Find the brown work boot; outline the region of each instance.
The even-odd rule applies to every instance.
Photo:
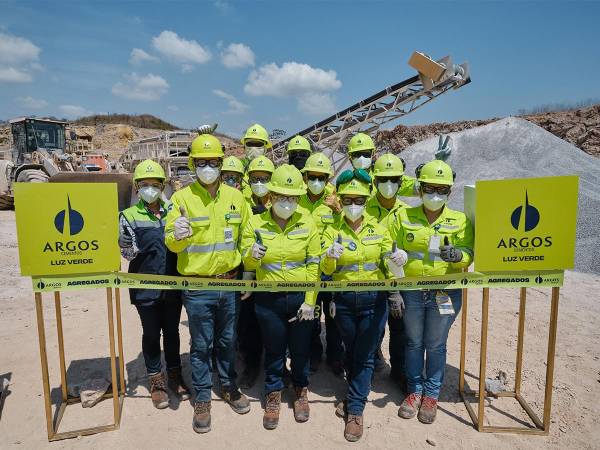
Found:
[[[415,393],[411,393],[404,399],[399,409],[398,413],[399,417],[403,418],[408,419],[414,418],[418,411],[421,404],[421,400],[422,398],[421,394]]]
[[[422,423],[427,424],[431,424],[435,421],[437,410],[437,399],[428,396],[424,396],[422,400],[421,406],[419,410],[418,416],[418,420]]]
[[[211,402],[209,401],[205,401],[203,402],[196,402],[194,406],[193,428],[196,433],[208,433],[211,429],[211,414],[210,416]]]
[[[270,430],[275,429],[278,425],[280,409],[281,401],[281,391],[274,391],[267,394],[265,404],[265,410],[263,418],[263,425],[265,429]]]
[[[309,404],[307,394],[307,387],[294,387],[296,398],[294,401],[293,406],[295,420],[298,422],[304,422],[308,421],[309,417]]]
[[[150,392],[152,401],[155,408],[159,409],[163,409],[169,407],[169,399],[168,395],[164,376],[162,372],[149,376],[150,388]]]
[[[189,390],[185,384],[182,375],[181,368],[176,368],[172,369],[167,369],[168,385],[171,390],[177,395],[180,400],[184,401],[190,399],[190,394]]]
[[[221,391],[221,397],[229,404],[233,411],[239,414],[247,414],[250,410],[250,403],[247,397],[243,394],[237,389],[229,391]]]
[[[345,439],[350,442],[355,442],[359,440],[362,436],[363,432],[363,416],[359,415],[348,414],[345,427],[344,434]]]

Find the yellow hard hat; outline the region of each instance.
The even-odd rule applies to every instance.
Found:
[[[159,179],[163,182],[166,178],[164,170],[158,163],[152,160],[148,159],[138,164],[135,168],[134,173],[133,180],[136,182],[145,179]]]
[[[215,136],[207,134],[201,134],[192,141],[190,148],[188,163],[188,167],[191,171],[195,169],[193,162],[193,158],[223,158],[224,156],[221,143]]]
[[[258,124],[254,124],[249,127],[240,141],[242,145],[245,145],[247,140],[256,140],[264,142],[265,146],[267,149],[272,147],[269,137],[268,133],[264,127]]]
[[[312,152],[310,142],[305,138],[299,135],[294,136],[288,143],[287,148],[287,152],[298,151],[305,151]]]
[[[303,180],[302,175],[298,169],[291,165],[285,164],[276,168],[273,173],[271,179],[267,184],[267,188],[272,192],[277,194],[295,196],[299,196],[306,193],[306,186]]]
[[[380,176],[387,176],[391,177],[398,176],[402,176],[404,173],[404,166],[400,158],[395,155],[390,153],[387,153],[380,156],[376,161],[374,165],[374,169],[373,174],[375,177]]]
[[[241,174],[245,173],[243,164],[240,159],[234,156],[229,156],[224,158],[222,166],[222,171],[236,172]]]
[[[263,171],[273,173],[275,169],[273,162],[265,156],[261,155],[252,160],[249,165],[247,171],[249,173],[255,171]]]
[[[351,195],[370,196],[371,192],[371,185],[367,183],[361,181],[353,177],[351,180],[347,182],[342,184],[337,188],[337,192],[339,196],[347,195]]]
[[[305,167],[301,171],[302,173],[311,172],[323,173],[331,176],[332,174],[331,163],[328,157],[323,153],[319,152],[311,155],[306,161]]]
[[[423,165],[417,174],[417,178],[420,183],[425,183],[438,184],[452,186],[454,182],[455,174],[450,166],[446,163],[440,160],[433,160]]]
[[[361,151],[373,151],[375,148],[374,142],[370,136],[364,133],[356,133],[350,140],[348,144],[348,153],[350,154]]]

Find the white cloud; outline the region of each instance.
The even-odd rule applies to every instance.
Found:
[[[243,103],[238,100],[232,95],[225,92],[219,89],[216,89],[212,91],[216,96],[220,97],[226,100],[228,104],[229,110],[226,111],[225,114],[240,114],[246,111],[249,107],[248,105]]]
[[[161,61],[155,56],[151,55],[142,49],[134,48],[131,52],[129,60],[129,64],[136,65],[146,62],[157,62]]]
[[[92,112],[88,110],[81,106],[73,105],[59,105],[59,111],[68,118],[72,119],[92,114]]]
[[[30,82],[34,79],[29,72],[19,69],[12,67],[7,67],[5,68],[0,68],[0,82],[26,83]]]
[[[39,56],[41,49],[28,40],[20,37],[0,32],[0,82],[24,83],[31,82],[33,78],[30,72],[32,70],[41,70],[42,66],[38,62]]]
[[[255,96],[290,97],[296,98],[299,110],[307,114],[318,114],[335,112],[335,104],[331,92],[340,88],[342,84],[337,78],[336,72],[332,70],[325,70],[318,68],[314,68],[309,65],[295,62],[287,62],[279,66],[274,63],[265,65],[251,72],[243,89],[247,94]]]
[[[224,65],[229,68],[240,68],[248,66],[255,66],[255,55],[251,48],[242,43],[231,43],[221,54],[221,60]]]
[[[208,62],[212,57],[211,52],[203,47],[196,40],[187,40],[180,37],[173,31],[164,30],[157,36],[152,38],[152,44],[155,50],[174,62],[182,64],[182,70],[184,73],[190,71],[194,64],[202,64]]]
[[[36,99],[30,96],[25,97],[19,97],[15,100],[23,107],[30,110],[36,109],[40,109],[44,108],[48,106],[48,102],[42,99]]]
[[[126,82],[117,82],[112,88],[112,93],[116,96],[131,100],[150,101],[158,100],[162,96],[168,92],[169,86],[168,82],[161,77],[153,74],[148,74],[142,77],[134,72],[125,76]]]

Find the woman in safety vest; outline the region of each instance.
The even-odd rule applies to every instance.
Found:
[[[257,281],[317,281],[319,277],[320,238],[313,217],[296,211],[300,196],[307,192],[300,172],[292,165],[283,165],[275,169],[268,185],[272,206],[265,212],[252,216],[245,228],[242,237],[242,253],[245,270],[255,270]],[[312,292],[254,292],[256,316],[262,332],[265,350],[265,381],[264,388],[266,396],[263,426],[267,429],[275,429],[278,424],[282,391],[284,387],[283,373],[288,347],[291,357],[291,376],[295,392],[294,415],[297,422],[306,422],[310,416],[307,393],[310,351],[310,338],[314,326],[316,293]]]
[[[406,252],[405,276],[409,277],[436,276],[460,272],[471,264],[473,257],[473,226],[464,213],[449,209],[446,205],[455,176],[450,166],[443,161],[435,160],[422,166],[417,172],[422,205],[410,208],[403,208],[388,217],[391,238]],[[403,316],[407,343],[405,357],[408,394],[400,406],[398,416],[409,419],[418,414],[419,421],[428,424],[435,422],[437,401],[443,381],[446,358],[446,344],[450,328],[461,308],[462,298],[460,289],[403,291],[395,308],[404,310]],[[421,375],[426,365],[425,376]]]

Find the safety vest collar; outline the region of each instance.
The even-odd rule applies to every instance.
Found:
[[[141,215],[150,217],[153,220],[159,220],[148,208],[145,202],[141,198],[135,206],[136,213]],[[168,212],[168,206],[170,205],[161,199],[159,200],[160,206],[159,212],[160,210],[161,219],[165,218]]]
[[[205,204],[209,203],[213,201],[217,201],[220,197],[224,184],[219,181],[219,185],[217,189],[215,198],[212,197],[204,186],[197,180],[189,186],[193,193],[200,196],[202,200]]]
[[[308,193],[301,196],[299,201],[299,205],[307,209],[312,213],[315,210],[320,206],[323,205],[326,196],[324,189],[319,198],[314,202],[310,200]]]
[[[282,231],[285,233],[289,231],[293,232],[293,229],[305,224],[307,222],[304,220],[305,216],[301,213],[296,211],[289,220],[286,226],[285,230],[282,230],[273,218],[271,214],[271,208],[259,215],[261,220],[258,226],[278,233]]]
[[[410,212],[407,216],[409,222],[412,223],[418,222],[423,225],[430,228],[436,227],[451,230],[460,228],[459,226],[454,224],[454,218],[450,209],[445,205],[441,214],[434,222],[430,224],[423,209],[423,205],[419,205],[406,211]]]

